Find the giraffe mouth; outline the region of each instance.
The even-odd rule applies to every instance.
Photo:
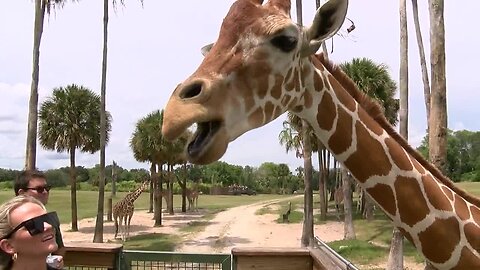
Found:
[[[191,159],[196,159],[200,157],[208,147],[210,143],[214,137],[221,127],[222,122],[217,120],[218,121],[201,122],[197,124],[197,129],[192,139],[188,145],[187,150],[188,154]]]

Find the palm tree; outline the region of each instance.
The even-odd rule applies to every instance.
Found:
[[[447,127],[446,80],[446,72],[445,67],[446,63],[445,50],[444,8],[444,0],[429,0],[430,26],[430,42],[431,52],[430,56],[431,68],[431,99],[429,125],[429,158],[434,165],[441,170],[445,172],[446,164]]]
[[[40,45],[43,32],[45,13],[49,15],[52,10],[58,7],[62,7],[65,1],[66,0],[35,0],[35,15],[34,24],[33,63],[32,73],[31,90],[29,102],[28,124],[27,129],[26,152],[25,169],[36,169],[36,154],[37,132],[38,110],[38,94],[39,72]]]
[[[101,87],[101,99],[100,116],[101,120],[100,127],[100,150],[99,193],[96,222],[93,242],[97,242],[99,243],[103,242],[103,231],[104,197],[105,175],[105,156],[106,134],[106,116],[105,112],[106,108],[106,80],[107,68],[108,36],[109,7],[109,0],[103,0],[103,43],[102,64]],[[115,8],[116,0],[111,0]],[[124,5],[124,0],[119,0],[122,5]],[[142,4],[143,6],[143,0],[140,0]]]
[[[412,0],[412,8],[413,18],[415,29],[419,54],[422,75],[422,79],[424,87],[424,97],[426,109],[427,123],[430,116],[430,85],[427,68],[426,62],[425,51],[421,31],[419,20],[418,9],[418,5],[417,0]]]
[[[70,155],[70,173],[71,195],[72,231],[78,231],[77,218],[76,183],[75,166],[75,150],[80,148],[80,151],[94,153],[100,149],[100,97],[92,91],[84,87],[73,84],[65,87],[60,87],[53,90],[52,96],[42,103],[39,113],[40,124],[39,131],[39,140],[42,147],[59,152],[68,152]],[[108,141],[109,135],[111,128],[111,116],[107,111],[106,116],[106,141]]]
[[[151,164],[150,170],[151,174],[151,194],[154,194],[155,198],[151,203],[155,203],[154,212],[155,226],[161,226],[162,224],[161,210],[162,204],[161,197],[159,200],[159,177],[157,173],[157,166],[162,166],[165,162],[165,151],[163,143],[164,141],[161,132],[160,133],[163,120],[163,111],[156,110],[138,121],[134,132],[130,141],[130,146],[133,152],[135,159],[140,162],[150,162]]]
[[[406,6],[406,0],[400,0],[399,10],[400,16],[400,69],[399,73],[400,82],[399,80],[400,96],[400,113],[399,117],[400,119],[399,131],[401,136],[408,140],[408,38]],[[392,236],[387,268],[394,270],[403,270],[403,235],[397,227],[394,227]]]

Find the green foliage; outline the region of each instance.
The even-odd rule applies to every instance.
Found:
[[[90,89],[73,84],[65,87],[54,88],[51,96],[41,104],[39,112],[39,141],[41,146],[49,150],[55,150],[58,152],[69,152],[79,148],[83,152],[94,153],[100,149],[100,117],[99,113],[100,109],[100,96],[96,94]],[[111,128],[111,115],[107,111],[107,135],[106,140],[108,143],[109,135]]]
[[[480,181],[480,132],[477,132],[465,130],[456,131],[448,130],[447,137],[447,154],[446,175],[456,182],[461,181],[474,181],[476,182]],[[417,149],[422,155],[428,159],[428,154],[429,150],[428,143],[428,133],[423,139],[421,144]]]
[[[174,251],[177,243],[181,240],[179,236],[159,233],[155,233],[151,234],[141,235],[130,237],[124,244],[124,249],[135,250],[158,251]]]
[[[68,172],[66,172],[62,169],[58,169],[54,170],[49,170],[45,171],[45,175],[47,178],[49,186],[50,185],[54,187],[63,187],[69,184],[69,177]]]
[[[13,181],[2,181],[4,182],[0,182],[0,190],[5,190],[5,191],[9,190],[12,191],[12,195],[13,193]]]
[[[398,120],[397,116],[399,108],[399,100],[394,97],[397,89],[396,82],[391,77],[388,71],[388,67],[384,64],[377,64],[369,58],[354,58],[352,61],[343,63],[340,66],[345,73],[356,83],[360,90],[361,90],[374,99],[379,102],[384,111],[385,116],[392,125],[396,124]]]
[[[368,242],[363,241],[359,240],[342,240],[328,243],[328,245],[334,249],[338,253],[343,257],[347,258],[353,262],[357,264],[369,264],[377,262],[381,260],[388,253],[389,249],[385,247],[376,246]]]
[[[0,168],[0,182],[4,182],[6,181],[11,182],[15,179],[19,172],[18,170],[6,169],[4,169]]]

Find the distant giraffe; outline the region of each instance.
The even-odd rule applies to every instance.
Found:
[[[188,188],[186,190],[186,196],[188,200],[188,210],[197,211],[198,211],[198,202],[199,192],[196,187],[192,189]]]
[[[130,224],[134,211],[134,204],[135,200],[139,197],[142,192],[149,187],[150,180],[146,180],[135,190],[129,193],[121,200],[114,204],[112,212],[113,216],[115,229],[115,233],[114,238],[117,238],[118,230],[119,226],[122,226],[122,220],[124,224],[122,232],[122,239],[124,242],[129,235]]]

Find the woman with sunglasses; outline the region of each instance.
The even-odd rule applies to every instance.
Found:
[[[46,264],[46,259],[49,254],[57,249],[57,245],[55,239],[55,231],[54,226],[59,223],[58,218],[55,212],[47,213],[43,204],[36,199],[30,196],[21,195],[15,197],[4,203],[0,207],[0,269],[9,269],[13,270],[22,269],[36,269],[40,270],[51,269],[56,269]]]

